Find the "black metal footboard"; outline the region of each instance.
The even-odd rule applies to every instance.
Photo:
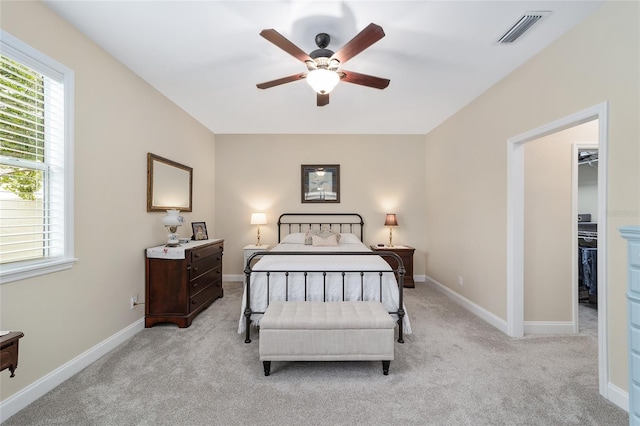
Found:
[[[319,291],[318,286],[322,286],[322,301],[326,302],[328,297],[335,301],[335,293],[328,295],[328,287],[341,289],[341,301],[353,301],[376,300],[384,304],[384,281],[391,273],[396,281],[391,291],[398,291],[398,305],[388,312],[398,317],[398,342],[403,343],[403,320],[405,316],[403,297],[403,288],[404,276],[406,272],[401,257],[395,253],[382,251],[370,252],[317,252],[299,251],[295,252],[273,251],[256,252],[248,258],[244,269],[246,286],[245,291],[245,306],[244,315],[246,323],[245,332],[245,343],[250,343],[251,315],[256,314],[264,314],[270,302],[272,295],[271,287],[277,285],[284,294],[279,300],[290,301],[290,292],[295,285],[298,297],[303,291],[303,296],[294,299],[308,301],[308,296],[312,293],[316,295],[312,300],[321,301],[317,295]],[[279,268],[261,267],[257,261],[268,256],[376,256],[384,258],[393,258],[398,266],[394,269],[386,269],[374,270],[364,266],[359,270],[359,266],[350,264],[348,270],[335,269],[335,265],[331,267],[316,269],[297,266],[293,268]],[[255,277],[264,281],[253,285],[266,285],[266,291],[263,311],[261,307],[252,307],[252,281]],[[377,284],[377,299],[374,294],[372,282]]]

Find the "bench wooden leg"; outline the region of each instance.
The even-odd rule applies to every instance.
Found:
[[[271,361],[263,361],[263,365],[264,371],[265,376],[269,376],[270,375],[270,371]],[[387,368],[388,370],[388,367]]]
[[[383,369],[383,373],[384,375],[388,375],[389,371],[390,363],[390,361],[382,361]]]

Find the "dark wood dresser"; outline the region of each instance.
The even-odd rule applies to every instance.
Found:
[[[211,304],[215,299],[223,297],[222,278],[222,260],[224,239],[203,241],[192,241],[176,248],[155,247],[146,250],[146,284],[145,307],[145,327],[151,327],[157,323],[168,322],[176,324],[181,328],[189,327],[194,317]]]
[[[415,286],[413,267],[413,258],[415,250],[413,247],[405,246],[395,246],[391,247],[387,246],[377,246],[371,245],[370,248],[374,251],[387,251],[395,253],[400,256],[405,268],[405,273],[403,287],[410,288],[414,288]],[[398,268],[397,261],[390,257],[383,258],[389,263],[392,268],[394,269]]]

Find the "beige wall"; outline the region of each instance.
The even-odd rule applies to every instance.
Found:
[[[426,240],[427,274],[492,313],[506,320],[506,212],[507,142],[510,138],[603,102],[609,101],[609,129],[608,236],[608,291],[609,370],[611,382],[621,389],[627,389],[626,286],[626,248],[616,229],[623,224],[639,224],[640,190],[640,131],[639,126],[640,2],[609,2],[538,55],[461,110],[427,136]],[[457,285],[457,277],[464,273],[464,288]]]
[[[20,342],[20,364],[15,377],[10,379],[8,369],[0,375],[2,401],[143,317],[144,307],[129,310],[130,294],[137,293],[144,298],[144,248],[160,244],[166,240],[166,232],[160,223],[163,213],[146,213],[146,154],[151,152],[195,168],[193,213],[184,214],[188,222],[193,218],[208,221],[214,233],[214,197],[209,195],[214,185],[214,135],[122,65],[67,24],[40,2],[20,2],[2,1],[1,25],[2,29],[75,71],[75,255],[79,259],[71,270],[1,285],[1,329],[20,330],[26,334]],[[179,229],[180,235],[189,235],[190,231]]]
[[[573,269],[575,265],[573,258],[577,242],[572,232],[572,226],[576,219],[572,214],[572,188],[573,170],[577,165],[577,158],[573,158],[573,143],[598,143],[598,119],[587,123],[564,130],[526,143],[524,149],[524,174],[525,178],[524,195],[524,321],[567,322],[574,320],[572,314],[574,277],[577,273]]]
[[[390,135],[216,135],[216,237],[225,238],[224,274],[242,274],[243,246],[256,243],[256,227],[249,224],[251,212],[266,211],[268,224],[261,227],[261,239],[264,244],[274,245],[277,241],[277,221],[280,214],[286,212],[353,212],[362,214],[365,222],[365,244],[388,243],[388,230],[383,226],[386,213],[397,212],[399,225],[394,231],[394,245],[411,245],[416,248],[414,274],[424,274],[424,198],[419,194],[424,194],[424,136]],[[341,203],[321,204],[301,204],[301,164],[340,164]]]

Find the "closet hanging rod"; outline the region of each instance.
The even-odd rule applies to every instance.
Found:
[[[581,161],[578,162],[578,165],[585,165],[583,164],[593,165],[593,163],[597,163],[598,161],[597,157],[596,159],[587,160]]]

